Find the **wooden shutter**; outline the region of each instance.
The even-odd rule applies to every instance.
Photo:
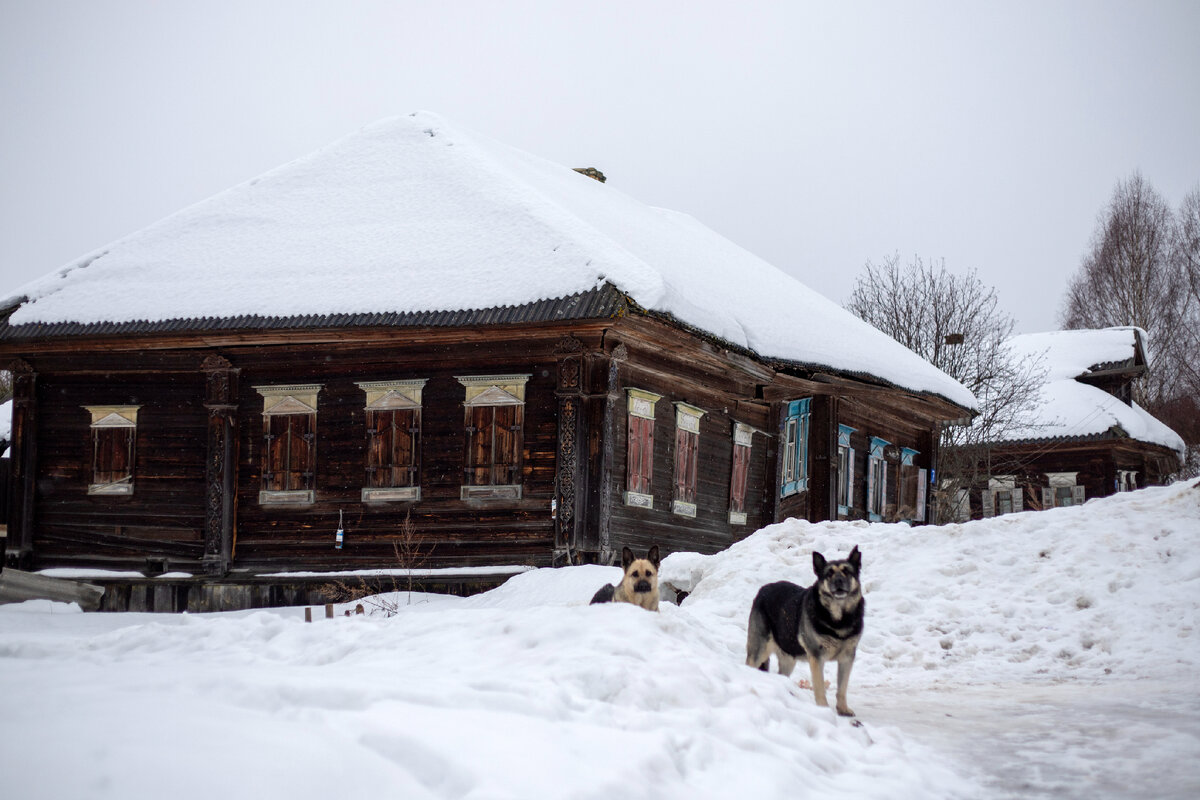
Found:
[[[1014,485],[1012,492],[1012,508],[1014,513],[1018,513],[1023,511],[1024,486],[1018,485]]]
[[[386,487],[390,485],[391,457],[393,434],[393,411],[366,411],[368,442],[367,475],[367,485],[371,487]]]
[[[270,415],[265,418],[266,436],[264,446],[264,471],[263,480],[267,491],[281,491],[287,488],[288,443],[289,435],[289,417],[284,415]]]
[[[1041,487],[1042,501],[1043,510],[1050,509],[1055,507],[1055,491],[1053,487]]]
[[[847,448],[847,455],[846,496],[846,505],[848,510],[852,510],[855,506],[855,468],[856,452],[854,448]]]
[[[1085,501],[1085,487],[1078,485],[1072,486],[1073,501],[1075,505],[1082,505]]]
[[[699,436],[695,433],[677,428],[676,437],[675,470],[675,499],[687,503],[695,503],[696,497],[698,460],[697,453]]]
[[[136,430],[131,427],[112,427],[110,428],[94,428],[94,468],[93,484],[110,485],[132,477],[132,448]]]
[[[868,513],[876,513],[875,502],[875,487],[876,471],[874,467],[875,460],[869,458],[867,464],[867,484],[866,505]]]
[[[303,490],[312,488],[315,445],[315,415],[305,414],[295,414],[282,417],[289,427],[289,448],[287,468],[287,481],[286,490]]]
[[[735,443],[733,447],[733,463],[731,481],[731,495],[730,510],[736,512],[745,512],[745,497],[751,449],[749,446]]]
[[[392,413],[392,445],[391,464],[392,468],[391,487],[404,487],[416,485],[416,455],[418,451],[419,421],[418,411],[413,410],[397,410]]]
[[[653,452],[654,420],[629,414],[628,420],[629,440],[627,446],[627,480],[628,490],[640,494],[650,494],[653,465]]]
[[[513,405],[493,406],[493,435],[491,484],[496,485],[503,485],[520,483],[519,477],[520,461],[520,433],[522,425],[523,406]]]
[[[492,430],[494,418],[494,406],[467,406],[466,411],[466,453],[465,482],[469,485],[491,485],[492,463]]]
[[[927,494],[928,474],[927,470],[920,467],[917,471],[918,476],[916,508],[916,521],[921,522],[926,522],[926,508]]]
[[[994,497],[990,488],[985,488],[982,492],[982,512],[984,518],[995,517],[995,510]]]

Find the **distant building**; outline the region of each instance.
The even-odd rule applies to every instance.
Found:
[[[1123,327],[1098,330],[1072,330],[1020,335],[1008,340],[1017,359],[1041,359],[1046,371],[1035,415],[1024,427],[991,444],[988,463],[982,466],[988,484],[974,487],[970,500],[970,515],[979,518],[1026,510],[1078,505],[1091,498],[1169,482],[1180,467],[1185,444],[1177,434],[1132,401],[1131,382],[1147,370],[1146,335],[1140,328]]]
[[[782,517],[923,520],[940,424],[972,414],[976,399],[957,382],[869,325],[685,215],[642,205],[599,176],[555,165],[420,113],[383,122],[169,217],[18,291],[0,313],[0,352],[15,374],[15,403],[8,563],[37,569],[60,566],[140,570],[148,578],[113,580],[111,607],[193,608],[294,602],[331,572],[397,567],[396,547],[408,522],[423,568],[456,571],[435,580],[476,582],[521,567],[609,561],[622,546],[713,552]],[[167,570],[196,576],[153,579]]]

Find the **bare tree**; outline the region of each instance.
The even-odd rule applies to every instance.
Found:
[[[1064,329],[1076,329],[1134,325],[1147,331],[1153,364],[1146,377],[1134,386],[1134,400],[1151,409],[1171,399],[1178,384],[1181,355],[1179,333],[1186,315],[1187,294],[1177,255],[1175,217],[1169,205],[1138,172],[1118,183],[1106,209],[1100,214],[1088,253],[1070,283],[1060,316]]]
[[[944,428],[940,440],[938,493],[935,497],[935,518],[939,523],[954,516],[954,490],[977,485],[989,472],[991,446],[1016,428],[1030,429],[1042,375],[1041,361],[1021,361],[1010,357],[1006,340],[1011,336],[1015,322],[1000,306],[994,289],[983,284],[973,270],[961,275],[947,271],[944,261],[928,264],[919,256],[903,267],[898,253],[886,258],[882,264],[867,263],[852,292],[847,309],[937,366],[970,389],[981,403],[980,413],[971,424]]]

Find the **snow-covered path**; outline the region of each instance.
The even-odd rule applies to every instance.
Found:
[[[580,567],[527,572],[475,598],[421,597],[395,615],[304,622],[301,608],[199,615],[89,614],[41,601],[0,608],[0,796],[24,800],[248,797],[326,800],[331,796],[489,800],[503,798],[857,798],[1085,798],[1103,800],[1200,796],[1200,636],[1200,488],[1179,484],[1058,509],[938,528],[856,523],[781,522],[713,556],[679,553],[663,561],[663,579],[691,594],[655,614],[627,605],[587,606],[594,589],[618,575],[616,568]],[[745,617],[757,586],[780,578],[810,583],[813,549],[834,556],[861,547],[868,620],[848,695],[862,728],[814,705],[811,690],[744,666]]]
[[[977,780],[990,800],[1142,798],[1146,800],[1192,800],[1200,796],[1200,698],[1194,681],[1111,680],[1093,684],[1032,681],[980,686],[949,683],[931,688],[872,694],[856,711],[876,724],[894,725],[911,738],[952,761],[960,772]]]

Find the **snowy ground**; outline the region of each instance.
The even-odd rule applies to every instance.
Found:
[[[616,569],[589,567],[527,572],[474,599],[416,596],[396,614],[304,622],[302,609],[195,615],[89,614],[41,601],[0,608],[0,783],[4,798],[154,798],[379,796],[401,798],[722,798],[737,797],[904,798],[1189,798],[1200,796],[1200,634],[1200,487],[1177,484],[1059,509],[936,528],[857,523],[773,525],[714,557],[679,553],[663,561],[663,578],[692,592],[680,607],[665,604],[658,615],[625,605],[587,606],[588,598]],[[812,550],[843,555],[856,543],[863,550],[868,622],[848,696],[862,727],[814,705],[811,690],[743,666],[746,613],[757,586],[780,577],[810,583]]]

